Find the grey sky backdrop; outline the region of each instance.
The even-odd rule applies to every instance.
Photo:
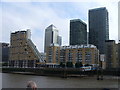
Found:
[[[45,2],[37,1],[33,2],[32,0],[18,0],[16,3],[15,0],[11,0],[9,3],[8,0],[2,0],[2,3],[0,3],[0,13],[3,13],[1,14],[0,15],[1,18],[0,23],[1,32],[0,35],[0,42],[10,42],[10,32],[13,32],[19,30],[31,29],[32,37],[32,39],[35,45],[36,45],[40,52],[43,52],[44,50],[44,34],[45,28],[49,26],[50,24],[54,24],[59,30],[59,33],[62,37],[62,45],[69,45],[69,27],[70,19],[80,19],[87,23],[88,26],[88,10],[90,9],[102,7],[106,7],[108,9],[109,15],[109,31],[110,39],[112,39],[118,41],[118,1],[120,0],[84,0],[84,2],[81,0],[69,0],[60,1],[58,0],[57,2],[48,0],[43,1]]]
[[[119,29],[118,29],[118,40],[120,40],[120,1],[119,1],[119,6],[118,6],[118,19],[119,19],[118,25]],[[120,41],[119,42],[120,42]]]

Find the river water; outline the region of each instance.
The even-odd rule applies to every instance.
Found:
[[[2,73],[2,88],[25,88],[27,84],[27,82],[33,80],[31,81],[35,81],[39,89],[40,88],[118,88],[118,79],[115,77],[109,77],[105,76],[104,79],[105,80],[96,80],[96,77],[89,77],[75,78],[71,77],[73,78],[63,78],[59,77],[45,76],[40,76],[26,75],[16,74]]]

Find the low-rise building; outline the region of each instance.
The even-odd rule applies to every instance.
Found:
[[[118,56],[119,58],[118,53],[119,49],[118,51],[118,45],[116,45],[115,40],[107,40],[105,41],[106,45],[105,53],[106,57],[106,67],[107,69],[116,68],[118,67]]]
[[[18,31],[11,33],[10,45],[10,49],[9,56],[10,54],[9,59],[9,66],[14,67],[24,67],[22,68],[29,67],[35,67],[36,65],[36,63],[40,62],[44,62],[44,61],[41,54],[39,52],[34,44],[31,39],[31,33],[29,29],[26,31]]]
[[[52,44],[51,46],[47,48],[46,58],[46,62],[49,63],[54,63],[58,64],[58,63],[60,64],[62,62],[72,62],[74,66],[76,62],[82,62],[83,65],[90,64],[88,65],[97,66],[99,63],[99,51],[96,47],[96,46],[88,44],[89,45],[79,45],[63,46],[59,46]]]

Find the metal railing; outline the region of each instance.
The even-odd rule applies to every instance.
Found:
[[[38,57],[40,62],[44,62],[44,58],[39,52],[33,42],[29,39],[28,40],[27,39],[28,43],[35,53],[37,57]]]

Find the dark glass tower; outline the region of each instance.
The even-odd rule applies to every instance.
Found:
[[[74,45],[87,44],[87,27],[86,23],[85,23],[79,19],[73,19],[75,20],[70,20],[70,45]]]
[[[106,8],[104,7],[100,8],[98,8],[89,10],[89,43],[94,45],[98,47],[97,48],[100,50],[100,54],[104,54],[105,52],[105,40],[109,40],[109,29],[108,16],[108,12]]]

